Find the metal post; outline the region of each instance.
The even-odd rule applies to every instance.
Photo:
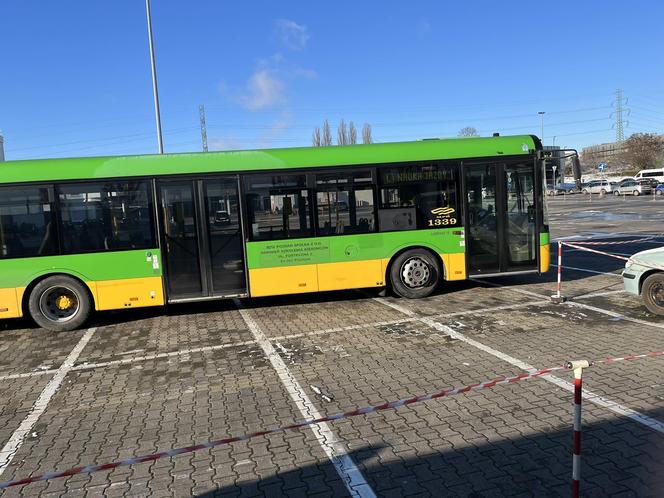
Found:
[[[552,302],[557,303],[561,303],[566,301],[566,299],[561,293],[562,269],[562,260],[563,242],[558,240],[558,252],[557,275],[557,281],[556,294],[551,297]]]
[[[161,124],[157,82],[156,68],[154,51],[152,27],[151,17],[150,0],[146,0],[146,7],[148,31],[149,43],[151,66],[153,89],[157,135],[159,154],[163,154],[163,142]]]
[[[583,369],[589,367],[590,363],[586,360],[580,360],[567,362],[566,367],[573,370],[574,378],[574,407],[573,430],[573,458],[572,481],[572,498],[578,498],[580,491],[581,436],[582,404],[582,377]]]
[[[538,114],[540,115],[541,119],[541,137],[542,145],[544,145],[544,117],[545,111],[539,111]]]

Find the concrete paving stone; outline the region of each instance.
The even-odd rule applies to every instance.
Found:
[[[10,478],[86,463],[108,461],[280,425],[303,418],[231,301],[98,315],[92,325],[98,328],[76,365],[125,359],[127,364],[70,372],[2,478]],[[539,379],[330,423],[330,427],[379,496],[556,496],[568,494],[571,469],[571,393]],[[272,342],[287,367],[321,414],[328,414],[521,372],[518,368],[373,299],[375,292],[345,292],[246,300],[247,310],[268,337],[286,336]],[[620,277],[565,270],[563,288],[573,304],[555,305],[545,301],[553,290],[556,273],[499,277],[491,281],[512,288],[494,288],[486,282],[449,283],[429,298],[414,301],[387,297],[388,302],[434,320],[492,348],[540,368],[557,365],[570,358],[597,358],[664,349],[663,319],[646,312],[639,299],[622,293],[589,297],[594,292],[621,289]],[[130,467],[8,490],[4,496],[189,496],[347,496],[347,490],[310,429],[305,429]],[[587,401],[584,405],[583,495],[657,496],[664,487],[664,436]],[[584,373],[585,388],[664,422],[664,359],[610,365],[596,365]],[[20,320],[0,323],[0,354],[0,375],[57,369],[84,333],[44,334]],[[600,201],[589,210],[585,197],[551,209],[555,236],[603,230],[650,231],[651,225],[637,221],[619,226],[607,219],[598,224],[596,211],[626,208],[652,212],[660,208],[635,200],[616,205],[613,199]],[[27,414],[49,378],[48,374],[0,383],[0,440],[7,439]],[[618,274],[620,263],[566,250],[564,265]],[[145,356],[245,342],[249,344],[155,359],[140,359]],[[612,317],[573,303],[611,310],[646,324]],[[326,403],[310,386],[316,385],[333,400]],[[647,246],[627,245],[620,250],[632,252]],[[555,374],[569,382],[569,371]],[[535,292],[541,296],[525,296],[517,291]],[[396,323],[371,325],[382,320]]]

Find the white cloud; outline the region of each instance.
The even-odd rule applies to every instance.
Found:
[[[241,141],[233,137],[221,138],[223,137],[218,137],[210,139],[210,149],[219,151],[226,150],[239,150],[243,148],[243,145]]]
[[[247,109],[252,111],[256,111],[283,104],[286,100],[285,93],[285,85],[271,70],[263,68],[256,71],[249,79],[247,83],[246,93],[238,97],[238,102]]]
[[[294,50],[301,50],[305,48],[310,37],[307,26],[299,24],[294,21],[286,19],[279,19],[275,21],[275,33],[280,42],[289,49]]]

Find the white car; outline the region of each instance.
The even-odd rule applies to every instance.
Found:
[[[583,187],[582,192],[585,194],[605,194],[613,192],[613,187],[608,180],[594,180],[589,182]]]

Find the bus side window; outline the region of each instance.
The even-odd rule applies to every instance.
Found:
[[[458,163],[440,163],[434,162],[384,168],[379,168],[380,205],[379,209],[380,231],[386,231],[437,228],[442,228],[461,225],[462,221],[457,202]]]
[[[0,259],[52,255],[57,254],[57,247],[54,228],[53,189],[46,187],[13,187],[0,189]]]
[[[154,219],[151,203],[150,187],[148,181],[132,181],[128,182],[84,183],[66,185],[59,185],[57,189],[60,222],[62,227],[62,249],[65,254],[114,250],[150,249],[156,246],[154,234]]]
[[[324,235],[368,233],[375,231],[374,202],[374,190],[371,180],[371,173],[367,171],[355,171],[357,172],[324,173],[316,175],[316,204],[318,227],[318,235]]]
[[[309,213],[309,191],[306,187],[306,180],[305,175],[292,175],[255,175],[246,177],[247,192],[246,197],[249,220],[251,240],[272,240],[308,237],[312,235],[312,228]]]

